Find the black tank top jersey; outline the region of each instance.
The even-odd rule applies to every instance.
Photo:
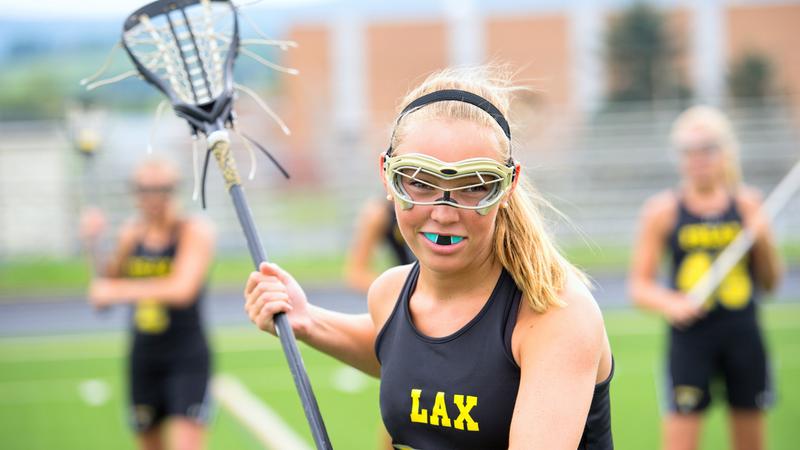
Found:
[[[736,236],[742,228],[742,219],[737,207],[735,198],[731,197],[727,208],[718,215],[698,216],[687,209],[683,197],[679,196],[677,221],[668,241],[671,258],[671,270],[670,287],[680,291],[687,292],[709,268],[717,256]],[[708,314],[688,329],[702,328],[718,322],[743,321],[756,323],[756,302],[757,292],[749,256],[745,256],[734,268],[723,281],[706,304]],[[678,332],[673,326],[673,332]]]
[[[168,361],[188,357],[199,356],[209,353],[200,315],[200,303],[204,295],[204,287],[196,299],[186,307],[174,307],[165,305],[153,299],[141,299],[132,307],[131,324],[133,334],[132,357]],[[148,249],[140,240],[136,245],[134,250],[126,262],[125,269],[126,276],[133,278],[156,277],[169,275],[178,244],[178,228],[168,244],[162,249]]]
[[[381,364],[380,405],[383,420],[396,448],[430,450],[456,449],[463,450],[507,449],[510,426],[520,381],[520,370],[511,353],[511,339],[522,295],[509,274],[503,271],[490,297],[479,313],[461,329],[446,337],[434,338],[423,335],[412,323],[409,302],[419,276],[419,263],[412,268],[393,311],[376,340],[376,353]],[[597,385],[579,449],[605,450],[612,448],[608,391],[611,374],[607,380]]]
[[[415,257],[408,247],[400,231],[398,226],[393,204],[391,202],[388,206],[387,212],[389,219],[388,224],[384,232],[384,236],[397,262],[397,265],[404,265],[409,264],[415,261]]]

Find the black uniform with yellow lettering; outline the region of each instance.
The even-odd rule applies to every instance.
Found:
[[[509,431],[520,380],[520,370],[511,353],[511,338],[520,304],[521,293],[508,272],[503,271],[490,297],[479,313],[464,327],[447,337],[433,338],[424,335],[413,326],[409,310],[409,299],[415,288],[420,268],[417,262],[409,274],[394,310],[376,340],[376,353],[381,364],[380,404],[384,423],[396,449],[457,450],[508,448]],[[614,368],[607,381],[597,384],[579,449],[586,450],[608,450],[613,448],[610,423],[609,384]]]
[[[736,265],[705,304],[707,315],[683,330],[671,326],[668,361],[667,396],[671,410],[682,413],[700,412],[710,404],[712,379],[723,376],[728,401],[731,407],[745,409],[763,409],[770,405],[773,397],[769,379],[766,352],[757,320],[756,302],[758,291],[749,257],[745,257]],[[711,265],[718,253],[728,245],[742,228],[742,218],[732,196],[725,211],[717,215],[701,216],[688,210],[683,200],[679,197],[677,223],[669,238],[672,271],[671,288],[687,293]]]
[[[204,297],[201,290],[197,299],[184,307],[172,307],[159,302],[155,299],[141,299],[136,303],[132,312],[132,327],[133,335],[129,367],[131,412],[131,425],[138,432],[146,431],[159,423],[167,416],[183,416],[203,424],[207,421],[210,407],[208,385],[210,370],[209,351],[200,316],[200,300]],[[126,275],[133,278],[166,276],[169,272],[178,247],[179,226],[170,243],[163,249],[149,249],[140,241],[126,262]]]

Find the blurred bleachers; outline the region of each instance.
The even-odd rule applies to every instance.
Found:
[[[660,102],[654,105],[614,105],[589,117],[577,117],[564,111],[546,120],[558,133],[549,133],[547,144],[536,144],[536,135],[516,151],[527,168],[527,173],[550,201],[572,220],[576,227],[554,222],[563,243],[578,238],[578,230],[598,244],[625,244],[631,241],[639,208],[647,196],[676,184],[675,162],[668,141],[671,124],[681,109],[679,102]],[[57,122],[0,123],[0,231],[0,260],[23,256],[71,256],[78,253],[75,237],[79,209],[90,198],[108,212],[112,224],[117,225],[131,212],[128,179],[131,167],[144,156],[154,118],[150,116],[107,113],[101,125],[103,144],[92,161],[94,175],[87,179],[85,163],[71,145],[66,126]],[[377,172],[377,153],[383,148],[351,134],[321,129],[319,146],[303,158],[291,157],[276,130],[261,126],[258,136],[280,160],[312,165],[316,177],[310,182],[285,181],[260,154],[256,180],[244,182],[256,221],[270,256],[332,254],[346,250],[357,213],[365,198],[383,195]],[[769,193],[800,156],[800,122],[779,98],[760,104],[735,104],[725,108],[733,120],[741,142],[741,157],[745,181]],[[191,202],[192,164],[191,143],[184,123],[165,114],[156,131],[154,145],[157,154],[166,154],[185,168],[185,182],[180,195],[187,210],[199,211],[199,202]],[[246,247],[216,167],[210,167],[207,188],[208,208],[206,212],[217,225],[220,252],[244,252]],[[780,240],[800,240],[800,196],[795,197],[775,223]],[[233,140],[243,179],[248,172],[249,157]],[[245,124],[256,119],[241,118]]]

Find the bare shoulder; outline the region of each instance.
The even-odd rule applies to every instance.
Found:
[[[361,210],[359,220],[363,224],[368,224],[376,227],[384,225],[388,223],[388,219],[387,214],[388,206],[384,200],[378,199],[371,199],[365,203]]]
[[[181,232],[193,238],[198,238],[206,240],[210,240],[214,238],[215,232],[213,225],[209,220],[199,216],[190,216],[185,219],[183,223]]]
[[[569,273],[566,285],[559,294],[564,306],[553,306],[544,313],[537,313],[531,308],[523,306],[520,311],[516,332],[521,332],[519,344],[523,346],[534,345],[546,342],[572,352],[582,352],[594,354],[602,350],[601,346],[605,341],[605,330],[602,314],[598,305],[589,289],[576,273]]]
[[[678,200],[676,194],[671,190],[664,190],[648,198],[645,202],[640,213],[640,224],[647,229],[666,231],[673,226],[677,216]]]
[[[391,313],[396,303],[404,283],[410,272],[413,264],[408,264],[391,268],[387,270],[376,279],[371,285],[367,294],[368,300],[368,308],[377,329],[381,328]]]
[[[118,233],[118,243],[121,248],[126,248],[133,245],[142,232],[142,227],[140,222],[132,218],[126,220],[120,227]]]
[[[665,190],[649,197],[645,202],[642,208],[642,216],[650,218],[664,219],[669,217],[674,214],[677,209],[678,201],[675,192],[671,190]]]

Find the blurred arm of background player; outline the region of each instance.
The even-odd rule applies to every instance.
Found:
[[[133,223],[129,222],[120,227],[116,246],[112,254],[105,258],[100,253],[100,243],[107,229],[107,219],[102,210],[96,207],[88,207],[81,214],[79,226],[79,233],[83,249],[90,261],[94,272],[92,275],[99,277],[107,277],[116,278],[122,276],[122,263],[133,251],[136,241],[136,237]]]
[[[386,202],[379,199],[374,199],[366,202],[360,213],[356,224],[355,233],[345,261],[345,278],[348,286],[365,294],[379,274],[373,270],[372,263],[383,238],[383,232],[388,227],[387,207]]]
[[[661,285],[658,280],[658,273],[668,235],[677,219],[677,200],[673,192],[665,191],[651,198],[645,203],[640,216],[637,236],[634,247],[629,278],[629,295],[637,307],[655,312],[661,315],[672,324],[679,327],[687,326],[702,316],[705,312],[702,308],[695,305],[685,294]]]
[[[761,193],[755,189],[744,186],[740,189],[740,195],[737,196],[738,208],[743,217],[744,225],[753,231],[755,240],[750,252],[750,256],[756,281],[761,288],[768,292],[774,291],[780,283],[784,270],[776,245],[774,236],[768,219],[763,213],[761,207],[763,202]]]
[[[194,299],[204,284],[213,257],[214,235],[211,225],[203,220],[194,218],[187,220],[181,227],[178,246],[174,262],[168,276],[133,279],[123,278],[123,263],[134,249],[139,233],[134,223],[127,223],[121,227],[116,247],[107,263],[102,266],[98,276],[91,283],[89,293],[92,304],[101,308],[120,303],[130,303],[145,299],[157,301],[175,306],[185,306]],[[83,215],[81,222],[81,236],[88,249],[97,242],[105,224],[105,218],[97,219],[103,213],[96,211]]]

